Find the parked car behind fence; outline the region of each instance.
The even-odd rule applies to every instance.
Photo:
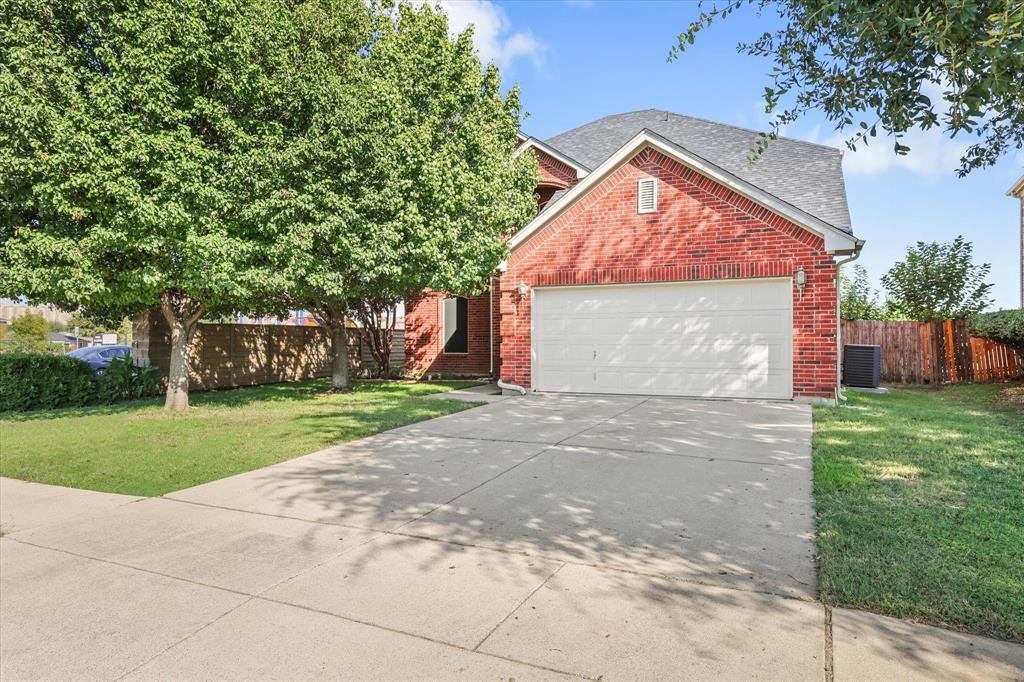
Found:
[[[111,360],[115,358],[122,358],[130,354],[130,347],[125,345],[117,345],[113,346],[98,346],[83,348],[67,353],[68,356],[87,362],[94,371],[99,374],[103,373],[109,368]]]

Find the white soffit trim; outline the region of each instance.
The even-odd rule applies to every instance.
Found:
[[[582,179],[590,173],[590,169],[586,167],[543,142],[532,137],[526,136],[522,136],[523,142],[516,150],[515,155],[517,156],[529,148],[534,148],[539,150],[574,169],[578,179]]]
[[[1017,197],[1024,199],[1024,176],[1021,176],[1008,191],[1007,194],[1008,196]]]
[[[803,228],[823,238],[825,251],[832,253],[853,252],[859,250],[859,241],[855,237],[764,191],[651,131],[644,129],[588,175],[511,238],[508,243],[511,250],[515,249],[630,159],[646,147],[654,148],[676,161],[716,181]]]

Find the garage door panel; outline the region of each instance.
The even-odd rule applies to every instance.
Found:
[[[677,343],[594,344],[593,351],[588,347],[578,347],[572,358],[579,361],[589,361],[595,353],[598,364],[612,366],[629,365],[641,368],[656,365],[661,369],[693,367],[720,367],[724,363],[730,363],[743,368],[764,368],[784,366],[788,347],[782,342],[751,342],[724,340],[716,340],[709,343],[696,343],[688,345]]]
[[[539,390],[728,397],[791,398],[792,368],[792,339],[791,285],[788,280],[746,280],[731,282],[534,289],[534,384]]]

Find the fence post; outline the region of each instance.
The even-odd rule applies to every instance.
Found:
[[[973,356],[967,319],[960,319],[953,322],[954,335],[955,339],[955,347],[957,351],[958,369],[958,380],[971,383],[975,382]]]

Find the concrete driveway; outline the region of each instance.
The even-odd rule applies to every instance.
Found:
[[[568,676],[608,679],[857,679],[968,674],[991,679],[1016,679],[1024,667],[1020,647],[822,606],[816,600],[809,408],[792,404],[532,395],[515,398],[353,442],[281,464],[153,499],[139,499],[2,480],[0,555],[0,678],[17,678],[550,679]]]

